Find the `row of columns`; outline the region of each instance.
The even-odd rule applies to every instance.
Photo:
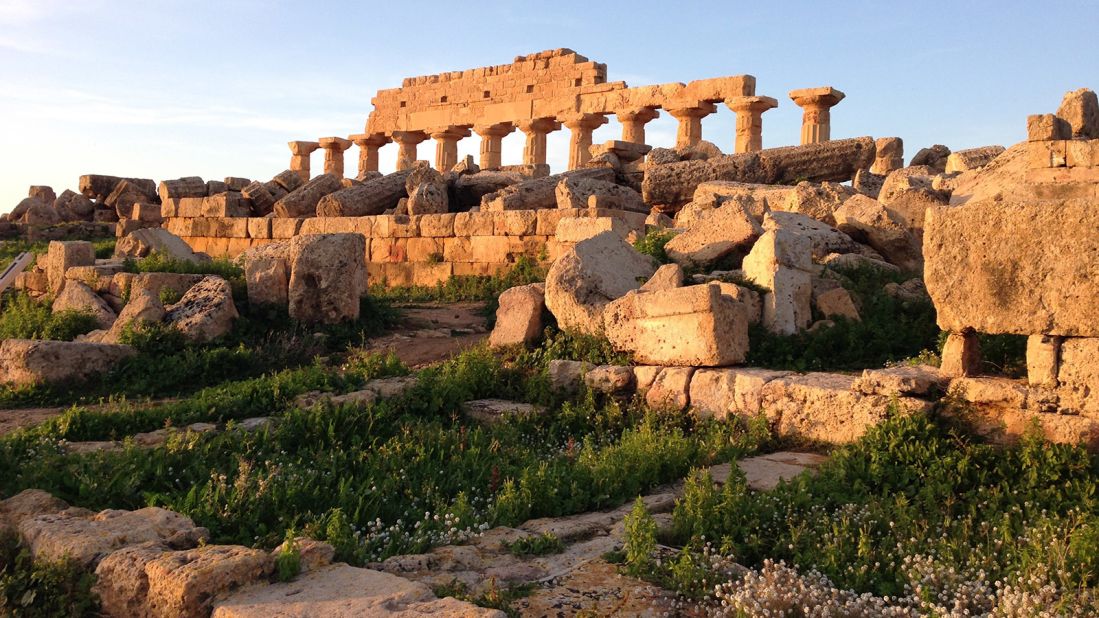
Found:
[[[410,131],[394,131],[390,134],[358,134],[348,138],[328,137],[314,141],[290,141],[291,168],[308,180],[310,172],[309,156],[316,149],[325,149],[324,172],[342,177],[344,170],[344,153],[353,143],[360,148],[359,175],[378,170],[378,150],[391,141],[399,144],[397,170],[408,169],[417,160],[417,146],[430,138],[436,141],[435,167],[445,172],[458,163],[457,142],[475,133],[481,138],[480,165],[481,169],[497,169],[502,165],[502,139],[517,129],[525,135],[523,163],[527,165],[545,165],[548,134],[566,127],[570,132],[568,168],[575,169],[590,161],[593,130],[609,122],[605,113],[577,113],[558,118],[548,117],[487,125],[460,125]],[[824,142],[830,140],[830,109],[844,98],[844,93],[830,87],[793,90],[788,95],[803,111],[801,144]],[[762,114],[778,105],[776,98],[763,96],[740,96],[724,99],[724,104],[736,114],[734,153],[753,152],[762,149]],[[702,141],[702,119],[718,110],[715,103],[704,101],[670,102],[662,107],[678,122],[676,148],[686,148]],[[645,144],[645,124],[659,117],[658,106],[625,109],[614,112],[622,128],[622,141]]]

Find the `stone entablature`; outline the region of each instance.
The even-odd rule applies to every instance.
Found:
[[[165,219],[164,228],[185,240],[193,250],[204,252],[214,257],[235,257],[249,248],[303,234],[338,233],[359,233],[365,237],[368,280],[373,284],[384,280],[388,286],[417,285],[434,285],[453,276],[493,274],[511,267],[521,257],[551,261],[579,239],[576,233],[593,234],[612,228],[624,234],[645,229],[646,214],[618,210],[557,208],[557,209],[470,212],[422,215],[385,215],[354,217],[313,217],[309,218],[177,217]]]

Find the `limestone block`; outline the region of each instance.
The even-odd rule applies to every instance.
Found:
[[[864,240],[891,263],[907,271],[918,271],[923,264],[919,239],[913,234],[876,200],[860,194],[849,198],[835,213],[838,228],[858,240]]]
[[[1028,383],[1032,386],[1056,387],[1057,383],[1060,358],[1061,338],[1042,335],[1032,335],[1027,338],[1026,358]]]
[[[302,218],[271,218],[271,239],[288,239],[292,238],[298,234],[303,222]]]
[[[655,410],[681,411],[686,410],[690,403],[689,394],[691,379],[696,370],[694,367],[659,367],[655,377],[645,391],[645,400],[648,407]]]
[[[553,263],[546,277],[546,304],[563,329],[589,333],[601,333],[603,329],[603,309],[610,302],[637,288],[655,272],[657,266],[652,258],[641,254],[613,232],[605,232],[578,243]]]
[[[275,204],[274,209],[275,216],[284,218],[293,217],[312,216],[317,213],[318,203],[325,197],[332,193],[341,191],[342,187],[339,177],[329,174],[321,174],[289,193]],[[343,189],[347,191],[353,189]]]
[[[543,329],[542,315],[545,308],[545,285],[538,283],[510,288],[499,296],[499,306],[496,312],[496,323],[489,339],[489,346],[496,348],[517,345],[526,345],[534,343],[541,337]]]
[[[414,169],[406,180],[406,192],[408,196],[407,207],[408,214],[417,215],[447,213],[449,205],[447,183],[439,172],[429,167],[420,167]]]
[[[709,265],[724,258],[746,254],[755,242],[763,233],[762,227],[740,204],[730,203],[713,210],[699,222],[671,239],[665,246],[668,257],[685,268]]]
[[[986,200],[959,207],[929,209],[925,238],[926,264],[925,279],[928,291],[935,303],[940,329],[956,331],[969,327],[983,333],[1047,334],[1057,336],[1098,337],[1099,327],[1094,310],[1099,294],[1099,265],[1093,257],[1099,253],[1099,212],[1089,200],[1041,201]]]
[[[633,189],[610,182],[591,178],[565,177],[557,184],[555,191],[557,208],[606,208],[648,213],[650,209],[644,202],[640,194]]]
[[[166,311],[157,294],[153,291],[146,289],[133,289],[131,293],[129,299],[118,315],[112,326],[97,341],[101,343],[118,343],[126,329],[136,326],[160,323],[166,315]]]
[[[644,292],[665,290],[683,287],[685,277],[683,268],[677,264],[672,263],[661,265],[647,282],[639,289]]]
[[[898,137],[888,137],[884,138],[878,138],[875,143],[876,145],[876,153],[874,164],[870,167],[869,172],[876,175],[886,175],[890,172],[903,167],[903,141]]]
[[[454,236],[454,226],[456,215],[455,213],[439,214],[423,215],[419,220],[420,235],[424,237],[439,238],[446,238]]]
[[[18,385],[61,382],[78,382],[111,369],[118,362],[136,353],[132,347],[91,343],[37,340],[8,339],[0,342],[0,374],[7,383]]]
[[[1072,136],[1076,138],[1093,139],[1099,139],[1099,99],[1094,91],[1084,88],[1068,92],[1064,96],[1062,102],[1057,112],[1057,116],[1068,122],[1072,130]]]
[[[491,212],[464,212],[455,214],[454,223],[454,235],[459,237],[468,236],[489,236],[494,234],[495,226],[495,213]]]
[[[818,311],[827,318],[842,317],[854,321],[860,321],[859,313],[849,292],[840,286],[822,293],[814,298],[814,302]]]
[[[744,277],[770,291],[763,295],[762,323],[768,330],[780,334],[793,334],[808,327],[811,322],[811,275],[809,270],[813,268],[810,251],[811,245],[807,237],[795,234],[782,227],[766,231],[759,239],[743,262]]]
[[[102,202],[108,206],[114,209],[119,216],[125,216],[130,213],[134,204],[140,202],[153,202],[156,198],[156,192],[148,190],[147,186],[133,182],[128,179],[122,179],[110,194]]]
[[[272,218],[262,217],[253,217],[248,219],[247,223],[248,237],[255,239],[272,239]]]
[[[208,180],[206,183],[208,196],[228,191],[228,186],[223,181],[213,180]]]
[[[444,261],[453,263],[472,262],[473,258],[470,237],[443,238],[443,251]],[[371,261],[377,261],[372,254]]]
[[[444,245],[442,239],[434,238],[411,238],[405,239],[405,259],[410,262],[432,262],[441,260],[444,254]]]
[[[132,232],[118,241],[115,248],[114,257],[139,259],[147,256],[154,252],[173,259],[194,262],[207,261],[197,254],[179,237],[162,228],[148,228]]]
[[[245,200],[240,193],[232,192],[224,192],[216,194],[212,194],[203,199],[202,216],[209,217],[225,217],[242,218],[251,216],[251,203]]]
[[[951,332],[947,338],[941,356],[940,370],[943,375],[951,377],[962,377],[978,375],[981,370],[981,358],[979,341],[975,332],[968,330],[963,332]]]
[[[264,581],[274,568],[274,562],[266,551],[238,546],[206,545],[193,549],[166,553],[153,557],[122,556],[107,563],[99,577],[104,580],[122,579],[115,571],[138,575],[129,581],[131,594],[127,600],[121,593],[110,597],[120,604],[121,615],[134,615],[125,613],[126,609],[139,607],[145,611],[136,614],[156,618],[209,616],[215,599],[227,593],[247,585]],[[124,566],[125,561],[137,562],[138,568]]]
[[[366,290],[365,263],[365,244],[363,236],[356,234],[333,234],[329,235],[302,235],[292,238],[290,246],[290,268],[289,299],[290,317],[303,322],[335,323],[359,319],[360,297]]]
[[[276,199],[267,188],[265,184],[258,181],[253,181],[240,189],[241,195],[251,202],[254,214],[260,215],[264,215],[272,212]]]
[[[89,266],[95,264],[95,251],[91,243],[86,241],[51,241],[48,246],[46,273],[48,277],[50,290],[56,293],[61,290],[65,280],[65,272],[70,268],[76,266]]]
[[[134,204],[131,215],[131,219],[143,222],[158,223],[162,222],[162,213],[161,206],[156,204],[143,203],[138,203]]]
[[[909,166],[913,167],[920,166],[927,166],[934,173],[940,173],[945,171],[946,162],[951,152],[949,148],[941,144],[937,144],[930,147],[920,149],[911,160]]]
[[[249,180],[251,179],[239,177],[226,177],[222,180],[226,187],[226,190],[240,192],[253,181]]]
[[[976,170],[988,164],[1007,149],[1002,146],[996,145],[952,152],[947,159],[945,170],[946,174]]]
[[[565,243],[576,243],[604,233],[610,233],[624,240],[630,239],[632,234],[636,234],[636,230],[620,219],[615,217],[568,217],[560,219],[557,223],[554,237],[557,241]]]
[[[788,193],[786,200],[778,209],[788,212],[801,214],[832,226],[835,222],[833,212],[848,198],[857,192],[853,187],[836,183],[828,182],[817,184],[803,181]]]
[[[89,221],[95,209],[95,204],[86,197],[80,194],[67,189],[54,201],[54,207],[59,213],[63,212],[67,212],[72,214],[74,218]]]
[[[720,420],[732,416],[739,416],[748,419],[761,414],[762,389],[764,385],[774,379],[791,375],[789,371],[779,371],[755,368],[718,368],[716,369],[700,369],[694,373],[691,382],[689,396],[692,410],[697,414],[704,417],[712,416]]]
[[[714,281],[710,285],[717,285],[721,291],[722,294],[742,304],[745,308],[749,326],[757,324],[762,320],[763,300],[759,292],[742,285],[719,281]]]
[[[826,256],[833,253],[854,253],[861,252],[862,248],[848,235],[830,225],[808,216],[799,213],[791,212],[774,211],[767,214],[764,220],[764,229],[782,229],[784,233],[806,238],[810,245],[811,257],[815,260],[821,260]]]
[[[233,302],[231,285],[225,279],[212,275],[205,277],[187,291],[177,303],[167,306],[165,320],[190,339],[200,342],[208,342],[228,334],[231,330],[234,322],[239,315]]]
[[[1038,114],[1028,116],[1027,123],[1028,141],[1068,140],[1072,138],[1072,127],[1067,121],[1054,114]]]
[[[290,193],[304,185],[306,181],[297,171],[288,169],[281,172],[270,181],[279,186],[285,193]]]
[[[99,328],[105,329],[110,327],[117,317],[115,313],[106,302],[102,299],[87,285],[80,281],[70,280],[65,282],[59,293],[57,293],[51,307],[52,312],[71,311],[92,314]]]
[[[317,206],[317,215],[322,216],[356,216],[379,215],[396,206],[398,201],[408,196],[406,184],[413,170],[402,170],[347,188],[342,188],[324,197]]]
[[[557,207],[557,185],[563,180],[599,180],[613,183],[615,175],[613,170],[605,168],[588,168],[569,171],[561,174],[528,180],[506,187],[494,193],[485,195],[482,200],[480,208],[484,211],[532,210]]]
[[[743,362],[748,350],[748,315],[743,305],[722,294],[719,286],[697,285],[652,292],[631,292],[607,305],[603,315],[605,332],[616,349],[632,353],[636,361],[640,363],[679,366],[724,366]]]
[[[518,210],[516,211],[506,211],[499,213],[494,216],[494,234],[500,236],[527,236],[536,234],[537,224],[537,211],[529,210]]]
[[[255,247],[243,253],[240,259],[244,266],[249,301],[250,305],[268,305],[280,307],[288,306],[288,296],[290,272],[289,260],[290,246],[289,241],[278,241]]]
[[[611,395],[621,395],[630,393],[634,387],[634,372],[631,366],[600,365],[586,372],[583,379],[586,386],[593,391]]]
[[[946,389],[949,383],[949,378],[941,373],[940,369],[927,365],[916,365],[864,370],[862,374],[852,385],[852,390],[865,394],[875,394],[889,397],[911,395],[924,397]]]
[[[484,196],[494,193],[509,186],[522,182],[526,179],[523,175],[513,172],[484,171],[469,175],[461,175],[451,183],[452,200],[456,209],[464,210],[480,205]]]
[[[1061,345],[1058,369],[1059,390],[1063,406],[1094,417],[1099,411],[1099,338],[1065,338]]]
[[[547,369],[551,390],[563,394],[574,394],[579,388],[585,373],[592,368],[591,364],[586,362],[560,359],[554,359],[549,362]]]
[[[872,427],[883,422],[893,414],[910,414],[930,409],[931,403],[908,397],[889,397],[881,395],[867,395],[852,390],[856,377],[823,372],[774,378],[762,387],[761,406],[776,435],[783,437],[794,437],[838,444],[853,443]]]

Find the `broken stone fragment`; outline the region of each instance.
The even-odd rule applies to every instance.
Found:
[[[293,190],[275,203],[273,211],[277,217],[290,218],[313,216],[317,214],[318,203],[326,196],[342,189],[342,184],[338,177],[328,174],[321,174]]]
[[[289,314],[293,319],[308,323],[324,323],[333,324],[358,319],[360,312],[360,298],[366,289],[365,246],[364,236],[358,234],[308,234],[295,236],[290,243],[290,277],[288,294]]]
[[[587,168],[574,170],[555,175],[536,178],[508,186],[494,193],[485,195],[481,203],[481,211],[532,210],[557,207],[557,186],[562,180],[569,179],[573,180],[582,179],[599,180],[612,183],[616,177],[614,171],[606,168]]]
[[[570,209],[603,208],[648,213],[650,209],[643,201],[640,194],[633,189],[610,182],[596,179],[571,176],[562,178],[555,188],[556,202],[557,208]]]
[[[407,197],[406,183],[413,170],[410,169],[396,172],[373,180],[366,181],[359,185],[338,190],[322,198],[315,209],[318,216],[335,217],[346,217],[378,215],[396,206],[400,199]]]
[[[545,285],[540,283],[509,288],[499,296],[499,306],[496,312],[496,323],[489,339],[489,346],[496,348],[517,345],[527,345],[535,343],[541,337],[543,329],[542,314],[545,308]]]
[[[684,267],[705,266],[738,253],[740,258],[746,254],[763,232],[762,227],[740,204],[732,202],[711,211],[699,221],[667,242],[665,249],[669,258]]]
[[[948,158],[951,153],[950,149],[944,145],[938,144],[919,150],[909,163],[910,166],[927,166],[934,172],[939,173],[944,172]]]
[[[169,200],[177,198],[195,198],[204,197],[208,195],[206,182],[200,177],[184,177],[180,179],[161,181],[158,188],[158,192],[162,203],[168,202]]]
[[[244,266],[249,303],[256,306],[267,305],[277,307],[287,307],[289,303],[290,241],[281,241],[264,244],[247,250],[239,257]]]
[[[1099,139],[1099,98],[1096,93],[1086,88],[1082,88],[1078,90],[1067,92],[1064,96],[1056,115],[1064,120],[1070,125],[1072,132],[1072,137],[1087,139]]]
[[[95,253],[93,245],[87,241],[50,241],[46,258],[46,270],[48,277],[50,290],[56,293],[60,291],[65,281],[65,273],[69,268],[81,266],[93,266],[95,262]]]
[[[880,253],[891,263],[907,271],[918,271],[922,266],[921,244],[915,236],[876,200],[860,194],[848,199],[835,214],[839,229],[857,240],[863,240]]]
[[[110,328],[116,318],[116,314],[106,302],[84,283],[79,281],[66,281],[60,292],[55,297],[51,310],[55,313],[63,311],[72,311],[92,314],[98,327],[104,329]]]
[[[233,302],[231,285],[224,278],[210,275],[189,289],[177,303],[166,307],[165,322],[173,326],[190,339],[200,342],[208,342],[228,334],[232,329],[234,322],[239,315]]]

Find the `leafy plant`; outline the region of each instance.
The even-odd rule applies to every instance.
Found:
[[[297,541],[297,537],[293,528],[289,528],[286,533],[284,542],[275,556],[275,571],[276,579],[281,582],[285,582],[293,580],[300,573],[301,567],[301,556],[299,547]]]
[[[540,556],[558,553],[564,550],[564,545],[557,536],[548,532],[543,534],[525,537],[509,542],[505,542],[505,547],[511,554],[519,557],[530,556]]]
[[[676,235],[676,231],[666,230],[651,230],[646,234],[635,242],[634,247],[638,252],[648,255],[656,259],[660,264],[665,264],[671,262],[665,250],[666,244]]]
[[[0,338],[42,339],[68,341],[97,328],[95,317],[89,312],[70,310],[53,312],[47,303],[34,300],[24,293],[18,293],[3,296],[3,305],[0,309]]]
[[[638,496],[632,509],[625,519],[625,561],[627,572],[636,576],[647,574],[651,569],[654,563],[654,554],[656,547],[656,525],[655,521],[648,511],[642,498]]]

